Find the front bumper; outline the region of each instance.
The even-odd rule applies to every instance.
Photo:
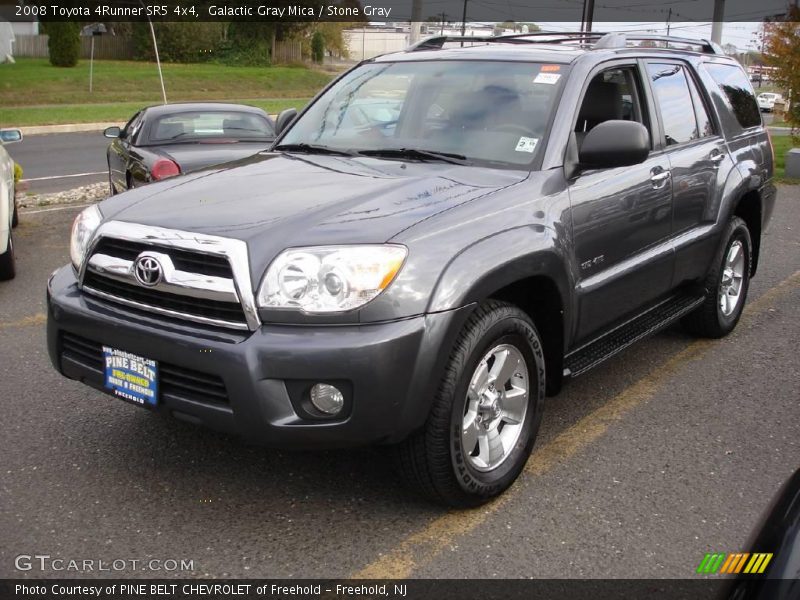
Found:
[[[160,385],[158,411],[221,431],[237,434],[253,442],[280,447],[319,448],[398,442],[423,424],[454,339],[473,307],[382,323],[333,326],[265,325],[253,333],[228,332],[159,318],[82,294],[70,266],[56,271],[48,283],[48,349],[52,364],[63,375],[105,391],[102,365],[93,360],[92,349],[106,345],[156,360],[173,374],[194,374],[188,385],[170,390]],[[345,416],[324,419],[305,410],[307,389],[315,382],[332,382],[345,392]],[[204,393],[206,377],[221,381],[215,397]],[[64,340],[78,350],[69,352]]]

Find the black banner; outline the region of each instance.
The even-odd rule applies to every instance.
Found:
[[[389,600],[548,600],[552,599],[589,600],[701,600],[717,598],[725,578],[698,578],[694,580],[387,580],[113,580],[68,579],[64,580],[1,580],[0,585],[0,599],[85,600],[90,599],[117,600],[141,599],[156,600],[202,599],[273,600],[331,600],[335,599],[360,600],[385,598]]]
[[[57,20],[73,20],[87,22],[139,21],[150,19],[154,21],[271,21],[275,22],[326,21],[387,23],[402,23],[412,20],[414,0],[88,0],[1,0],[0,17],[10,21]],[[721,18],[714,15],[714,0],[640,0],[634,3],[624,0],[598,0],[594,2],[593,22],[706,22],[716,20],[731,22],[751,22],[784,18],[793,2],[789,0],[726,0]],[[433,23],[441,21],[460,22],[466,17],[466,22],[581,22],[585,0],[420,0],[419,11],[414,20]]]

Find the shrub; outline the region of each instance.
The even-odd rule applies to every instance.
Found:
[[[161,61],[184,63],[203,62],[213,59],[221,44],[224,31],[224,24],[209,22],[190,23],[182,22],[160,22],[154,24],[155,32]],[[135,46],[135,55],[138,60],[155,60],[155,54],[151,34],[147,23],[135,23],[133,30],[133,38]]]
[[[14,179],[15,187],[23,177],[23,170],[21,166],[17,163],[15,161],[14,166]]]
[[[324,35],[318,31],[313,34],[311,42],[311,46],[312,60],[316,63],[320,64],[324,61],[325,45]]]
[[[49,59],[51,64],[58,67],[75,67],[78,62],[80,51],[80,24],[77,22],[53,22],[47,23]]]

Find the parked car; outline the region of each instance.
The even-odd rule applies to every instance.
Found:
[[[778,93],[762,93],[758,95],[757,100],[759,108],[762,112],[772,112],[774,109],[775,102],[784,102],[783,96]]]
[[[12,129],[0,130],[0,280],[9,280],[15,277],[15,261],[12,232],[12,228],[17,226],[18,218],[18,212],[16,202],[14,167],[14,163],[3,146],[21,141],[23,137],[20,130]]]
[[[263,110],[245,105],[216,103],[179,103],[147,107],[136,113],[123,128],[109,127],[104,132],[105,136],[114,140],[108,147],[107,158],[110,191],[112,195],[125,190],[208,166],[228,162],[251,155],[268,147],[275,138],[273,122]]]
[[[74,222],[70,264],[54,273],[48,284],[48,347],[53,366],[64,375],[141,406],[273,446],[314,448],[374,444],[394,444],[401,474],[429,497],[452,506],[476,506],[504,492],[522,471],[537,436],[545,396],[639,340],[681,319],[694,334],[719,339],[737,326],[760,255],[761,235],[774,207],[773,156],[752,88],[742,68],[713,44],[671,37],[688,49],[631,47],[630,43],[654,37],[578,33],[484,38],[460,49],[459,38],[433,38],[409,50],[367,60],[335,80],[300,114],[285,110],[275,122],[279,137],[271,151],[122,194],[83,211]],[[378,120],[349,119],[348,112],[366,107]]]

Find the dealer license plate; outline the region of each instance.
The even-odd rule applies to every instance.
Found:
[[[103,345],[105,380],[105,387],[117,396],[134,403],[145,406],[155,406],[158,401],[158,362],[128,352],[109,347]]]

